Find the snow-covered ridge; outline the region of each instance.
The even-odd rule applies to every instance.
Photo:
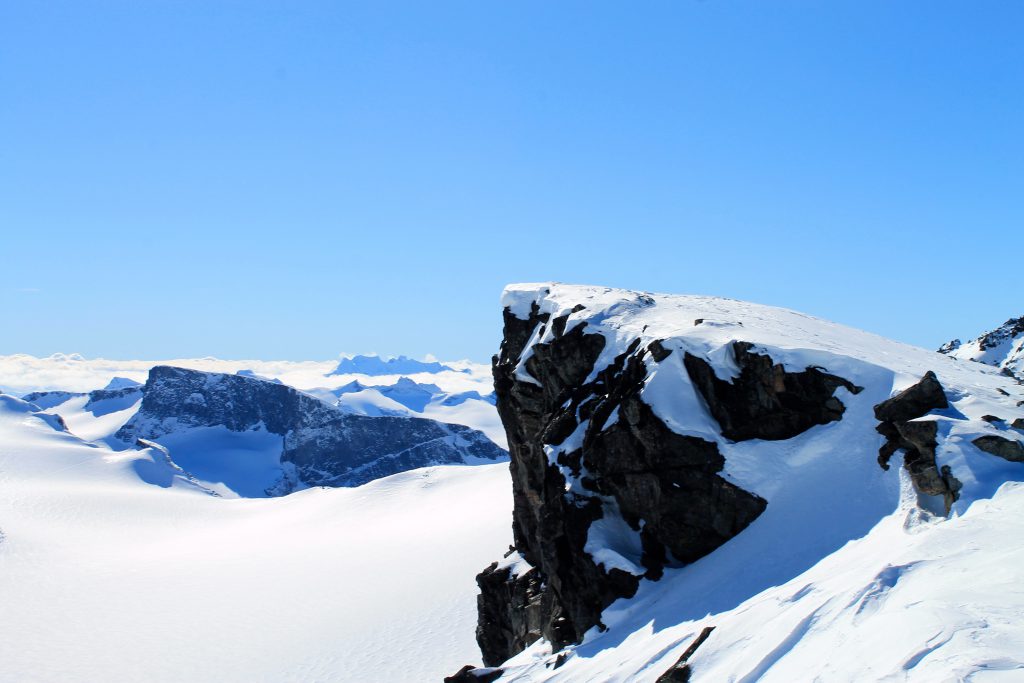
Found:
[[[150,371],[139,410],[114,436],[129,446],[140,438],[167,447],[175,461],[204,481],[226,483],[229,490],[222,492],[246,495],[281,494],[310,486],[353,486],[401,471],[437,464],[465,464],[503,459],[505,453],[482,433],[464,426],[442,423],[422,418],[354,415],[281,383],[234,374],[211,373],[160,365]]]
[[[1010,318],[999,327],[965,343],[955,339],[942,346],[938,351],[952,357],[984,363],[1014,374],[1019,379],[1024,380],[1024,317]]]
[[[718,626],[689,664],[694,681],[800,680],[809,671],[830,671],[836,680],[941,680],[952,667],[961,680],[997,671],[1024,670],[1019,653],[1020,633],[978,624],[952,606],[940,616],[927,612],[928,588],[938,586],[944,566],[968,567],[968,555],[953,558],[941,545],[956,535],[945,515],[979,531],[999,518],[992,505],[1024,509],[1014,482],[1024,479],[1024,463],[1013,461],[1024,440],[1024,387],[992,367],[958,360],[797,312],[722,298],[659,294],[553,283],[510,285],[503,294],[506,331],[497,370],[498,407],[509,431],[516,502],[516,572],[499,562],[478,577],[484,590],[480,625],[503,622],[508,629],[522,628],[520,645],[544,637],[504,664],[494,658],[509,645],[494,629],[485,644],[508,681],[653,681],[668,670],[706,625]],[[646,408],[679,439],[678,456],[716,468],[730,484],[765,501],[763,512],[718,548],[687,565],[669,558],[658,582],[649,529],[672,522],[635,515],[649,501],[672,496],[673,486],[705,486],[658,446],[657,434]],[[571,595],[596,581],[629,587],[625,576],[640,574],[635,596],[611,604],[581,642],[553,652],[567,641],[559,615],[574,617]],[[878,417],[875,407],[927,378],[934,371],[942,400],[904,417]],[[574,586],[571,575],[547,574],[561,566],[555,521],[561,515],[581,572],[588,556],[606,575]],[[926,465],[955,479],[961,489],[937,501],[922,493],[918,476]],[[629,454],[632,442],[658,455],[657,470],[640,460],[621,473],[608,453]],[[728,406],[728,392],[745,385],[756,396],[761,379],[770,400],[761,407]],[[725,437],[723,419],[743,419],[779,419],[771,429],[734,430],[736,440]],[[1011,613],[981,581],[969,594],[1001,619]],[[795,398],[822,409],[793,422],[786,413]],[[1007,445],[1008,458],[976,444],[986,438]],[[860,633],[888,633],[884,644],[860,645]],[[888,470],[880,466],[880,447],[897,446]],[[900,611],[883,608],[899,583]],[[825,655],[842,648],[842,666],[829,667]],[[993,568],[1005,559],[994,553],[978,561]],[[933,637],[937,623],[958,637]],[[1004,592],[1014,581],[992,580]],[[504,613],[501,594],[514,596]],[[672,514],[688,515],[684,501]],[[1014,534],[1009,525],[992,538]],[[1010,599],[1024,606],[1019,589]],[[561,586],[553,598],[545,585]]]

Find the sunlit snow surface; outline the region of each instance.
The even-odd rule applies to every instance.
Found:
[[[546,643],[539,642],[509,662],[503,681],[653,681],[671,666],[705,625],[717,628],[691,659],[695,682],[896,681],[1024,680],[1024,627],[1016,624],[1024,608],[1024,487],[1024,464],[1011,463],[978,450],[969,441],[985,433],[1020,441],[1024,434],[1006,425],[1023,414],[1024,388],[992,368],[944,356],[787,310],[710,297],[655,295],[619,290],[545,283],[510,286],[502,302],[523,319],[535,307],[553,318],[568,314],[566,332],[585,321],[587,333],[602,334],[608,340],[594,372],[606,366],[637,337],[644,346],[657,339],[674,352],[659,364],[650,359],[643,398],[677,432],[716,441],[726,460],[725,477],[769,500],[766,512],[741,534],[710,555],[686,567],[668,570],[660,582],[643,581],[636,597],[613,604],[601,618],[608,631],[592,629],[558,669]],[[728,344],[746,340],[793,372],[817,365],[864,388],[857,396],[841,388],[836,394],[847,408],[841,421],[813,428],[790,440],[731,442],[723,438],[681,366],[685,351],[706,358],[724,380],[737,372]],[[928,417],[940,423],[939,465],[948,464],[965,487],[949,521],[921,511],[896,458],[887,473],[875,461],[881,441],[871,407],[918,380],[928,369],[936,372],[952,403],[949,409]],[[597,562],[626,569],[636,554],[637,539],[611,521],[590,533],[586,549]],[[527,347],[551,340],[551,326],[539,326]],[[529,347],[516,370],[520,379],[531,381],[525,366]],[[980,418],[992,414],[1007,422],[991,424]]]
[[[587,306],[569,317],[567,330],[582,322],[609,340],[598,367],[606,364],[633,339],[662,340],[673,353],[653,370],[642,395],[674,430],[716,440],[726,460],[725,477],[769,500],[768,509],[747,530],[706,558],[642,584],[636,597],[613,604],[602,617],[608,631],[591,630],[558,669],[543,641],[508,662],[502,681],[652,682],[669,667],[706,625],[717,627],[693,657],[694,683],[838,681],[1024,681],[1024,487],[1024,466],[980,452],[969,441],[982,433],[1022,439],[1007,423],[1023,415],[1024,388],[986,365],[951,358],[786,310],[708,297],[650,295],[591,287],[521,285],[508,288],[503,302],[525,317],[534,303],[554,317]],[[432,468],[401,474],[354,489],[313,489],[274,499],[217,498],[217,487],[196,481],[155,448],[118,452],[62,432],[54,415],[34,415],[22,401],[0,398],[0,681],[435,681],[480,657],[474,641],[476,573],[501,556],[511,539],[511,486],[506,465]],[[729,442],[722,439],[679,364],[684,349],[707,358],[723,379],[734,373],[727,345],[743,339],[795,371],[816,364],[865,388],[857,396],[839,389],[845,417],[782,442]],[[872,405],[916,381],[927,370],[935,370],[953,405],[938,415],[941,443],[938,457],[965,485],[949,520],[919,510],[895,457],[888,473],[878,468]],[[13,389],[63,388],[82,392],[103,386],[115,375],[143,381],[151,363],[10,356],[0,359],[0,385]],[[310,392],[335,389],[355,379],[379,387],[399,378],[326,377],[336,364],[201,360],[170,363],[217,372],[250,371]],[[610,519],[588,539],[588,550],[615,564],[637,560],[631,531]],[[410,377],[450,393],[491,391],[485,366],[449,364],[461,371]],[[83,416],[84,406],[67,412],[70,431],[102,436],[133,409]],[[492,405],[474,399],[450,406],[426,405],[422,416],[442,407],[465,411],[460,419],[491,420],[488,434],[500,431]],[[373,392],[359,398],[366,410],[402,405]],[[530,567],[515,553],[501,562],[518,574]],[[230,476],[230,447],[225,460],[209,464]],[[1005,418],[1003,425],[984,422],[984,414]],[[548,328],[530,343],[547,340]]]
[[[218,498],[192,484],[153,449],[117,453],[60,431],[17,399],[0,395],[0,668],[0,681],[170,681],[352,681],[435,681],[480,657],[475,642],[475,574],[510,542],[511,488],[506,465],[422,469],[400,474],[354,489],[312,489],[275,499]],[[155,487],[138,478],[139,469],[164,485]]]

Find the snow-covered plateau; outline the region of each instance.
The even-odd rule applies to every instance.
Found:
[[[541,283],[508,286],[503,296],[504,339],[492,370],[479,364],[356,357],[327,362],[89,360],[73,355],[0,357],[0,553],[0,681],[190,681],[503,682],[989,682],[1024,681],[1024,386],[999,359],[928,351],[788,310],[725,299]],[[1016,336],[989,340],[1012,356]]]

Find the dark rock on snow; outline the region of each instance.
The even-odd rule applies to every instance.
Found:
[[[948,408],[948,400],[942,387],[933,371],[928,371],[917,383],[874,407],[875,418],[882,422],[894,422],[911,420],[925,415],[933,410]]]
[[[934,421],[913,421],[934,410],[949,407],[946,395],[934,372],[928,371],[917,383],[874,407],[875,418],[881,421],[875,429],[887,439],[880,449],[878,460],[881,467],[887,470],[892,455],[902,448],[904,452],[904,467],[910,475],[915,489],[922,494],[943,497],[947,512],[959,496],[959,491],[963,484],[953,476],[949,466],[938,467],[936,461],[938,423]]]
[[[814,426],[840,420],[845,408],[833,395],[837,388],[843,387],[855,394],[862,390],[844,379],[812,367],[800,372],[787,373],[781,364],[775,364],[769,356],[752,352],[753,345],[745,342],[733,342],[732,347],[735,360],[742,372],[732,383],[719,379],[708,362],[687,352],[683,361],[688,373],[719,425],[724,436],[735,441],[754,439],[778,440],[790,438]]]
[[[980,449],[986,452],[1013,462],[1024,462],[1024,445],[1019,441],[1009,439],[995,435],[986,435],[975,439],[971,442]]]
[[[699,647],[704,643],[714,630],[715,626],[708,626],[703,629],[694,640],[682,654],[674,665],[657,679],[656,683],[687,683],[691,679],[692,669],[689,662]]]
[[[711,552],[747,527],[766,508],[766,501],[719,476],[725,462],[716,443],[674,433],[640,397],[649,362],[663,362],[672,352],[660,340],[641,348],[639,338],[588,382],[606,342],[601,334],[588,334],[585,322],[566,332],[567,317],[552,319],[534,304],[526,320],[504,310],[504,340],[493,362],[497,407],[509,440],[514,497],[513,529],[516,549],[531,567],[517,575],[493,563],[476,578],[481,590],[477,636],[486,664],[496,665],[543,637],[557,650],[580,639],[589,628],[600,625],[600,614],[614,599],[634,595],[641,576],[597,563],[584,549],[592,523],[608,515],[618,515],[640,535],[643,571],[649,578],[659,578],[665,565],[690,563]],[[815,367],[791,374],[741,341],[733,346],[742,373],[733,383],[717,379],[707,361],[688,354],[685,368],[729,439],[787,439],[813,426],[840,419],[845,407],[832,393],[841,386],[856,394],[861,389]],[[550,325],[553,339],[533,345],[524,369],[536,384],[516,375],[516,369],[536,328]],[[550,462],[544,446],[560,447],[556,463]],[[564,471],[579,482],[569,492]],[[573,434],[573,446],[562,446]]]
[[[470,665],[466,665],[455,674],[444,678],[444,683],[491,683],[502,675],[503,670],[492,668],[477,668]]]

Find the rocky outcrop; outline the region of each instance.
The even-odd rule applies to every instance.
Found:
[[[741,372],[732,382],[719,379],[708,362],[690,353],[685,354],[685,367],[726,438],[736,441],[751,439],[781,440],[793,437],[812,427],[841,419],[845,406],[833,394],[840,386],[855,394],[862,390],[846,380],[813,367],[797,372],[786,372],[782,365],[774,363],[769,356],[752,352],[753,345],[745,342],[733,342],[732,347],[734,359]]]
[[[980,362],[1000,368],[1005,374],[1024,383],[1024,316],[1010,319],[997,328],[965,343],[956,338],[939,348],[939,352],[953,357]]]
[[[948,465],[937,467],[936,456],[938,424],[934,421],[923,421],[918,419],[932,411],[947,408],[948,402],[945,392],[934,372],[928,371],[918,382],[892,397],[874,406],[875,417],[880,421],[875,429],[887,439],[880,449],[878,460],[882,468],[888,470],[891,456],[902,449],[904,453],[903,463],[916,490],[922,494],[943,497],[947,513],[958,497],[962,485],[953,475]]]
[[[980,449],[988,453],[1002,458],[1012,462],[1024,462],[1024,443],[996,435],[985,435],[973,440],[972,443]]]
[[[418,418],[370,417],[347,414],[320,400],[279,383],[244,376],[204,372],[160,365],[151,369],[139,411],[115,436],[130,445],[140,438],[159,442],[162,436],[196,427],[223,427],[234,432],[261,430],[284,437],[281,459],[287,476],[269,493],[282,494],[306,485],[354,486],[395,473],[428,465],[462,463],[475,459],[502,460],[506,453],[480,432],[467,427]]]
[[[503,674],[503,669],[489,668],[478,668],[471,665],[466,665],[459,670],[456,674],[443,678],[444,683],[491,683],[499,678]]]
[[[688,683],[691,679],[692,669],[689,661],[694,655],[699,647],[704,643],[714,630],[715,626],[708,626],[703,629],[677,660],[675,664],[658,678],[656,683]]]
[[[686,564],[705,556],[742,531],[766,509],[767,501],[720,476],[725,462],[716,442],[674,432],[641,397],[647,378],[675,351],[658,339],[644,344],[637,338],[602,368],[607,338],[580,320],[570,328],[567,315],[553,318],[534,303],[529,312],[504,310],[504,340],[493,362],[497,406],[509,440],[514,498],[513,533],[521,564],[494,563],[476,578],[480,587],[478,639],[486,665],[497,665],[542,637],[556,649],[578,641],[589,628],[600,625],[601,611],[616,599],[633,595],[641,577],[659,578],[665,566]],[[685,370],[727,439],[787,439],[814,426],[841,419],[845,407],[834,394],[841,386],[855,394],[861,388],[815,367],[791,373],[749,344],[736,341],[732,349],[741,372],[731,383],[718,378],[708,361],[689,352],[683,359]],[[606,532],[619,537],[632,534],[637,542],[630,548],[614,548],[601,543]]]
[[[933,410],[944,409],[948,407],[948,401],[943,388],[933,371],[928,371],[918,382],[874,407],[875,418],[882,422],[902,422],[914,419],[925,415]]]

